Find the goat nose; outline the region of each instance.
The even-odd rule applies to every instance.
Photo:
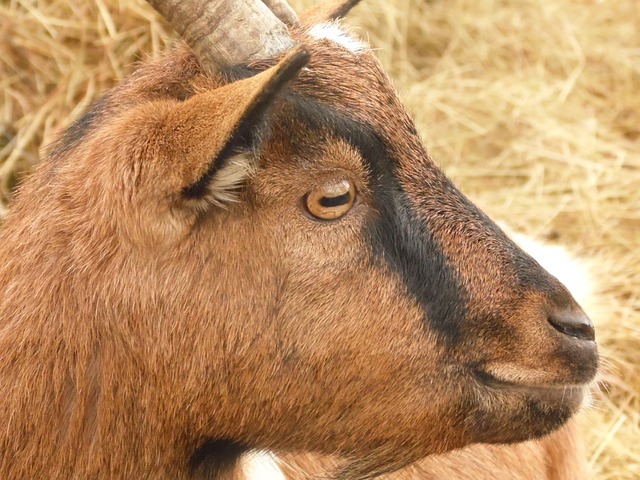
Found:
[[[587,315],[581,311],[569,310],[564,310],[559,312],[555,312],[549,315],[548,320],[551,325],[558,331],[564,334],[581,340],[590,341],[595,341],[595,332],[593,324]]]

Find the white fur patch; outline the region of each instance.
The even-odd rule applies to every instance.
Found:
[[[323,23],[312,26],[308,33],[311,37],[318,39],[326,39],[338,44],[355,54],[368,49],[368,47],[365,43],[358,39],[356,39],[346,32],[336,23]]]
[[[217,171],[209,183],[205,197],[205,201],[208,205],[212,204],[219,207],[223,207],[229,203],[238,201],[238,189],[255,170],[256,166],[256,162],[254,157],[248,153],[240,153],[228,159],[226,165]]]
[[[242,457],[241,464],[242,472],[244,480],[286,480],[284,475],[277,463],[273,454],[268,452],[259,452],[250,452]]]

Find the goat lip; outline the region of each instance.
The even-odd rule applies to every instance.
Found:
[[[509,393],[519,394],[545,402],[566,404],[569,405],[576,405],[580,404],[583,398],[586,386],[575,384],[548,384],[522,383],[499,379],[490,373],[483,370],[475,370],[476,377],[481,384],[489,388]]]

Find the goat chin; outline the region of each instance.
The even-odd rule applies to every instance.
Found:
[[[591,478],[583,449],[578,426],[576,420],[571,420],[567,425],[543,439],[509,445],[475,445],[442,455],[434,455],[383,478],[387,480],[463,480],[473,476],[474,480],[493,480],[498,479],[521,480],[585,480]],[[526,236],[513,232],[503,227],[516,242],[546,269],[564,283],[578,301],[589,311],[595,286],[589,263],[576,258],[563,247],[548,245]],[[316,477],[321,478],[333,469],[337,463],[335,459],[312,454],[291,454],[279,456],[271,452],[252,452],[243,456],[239,478],[243,480],[302,480]]]

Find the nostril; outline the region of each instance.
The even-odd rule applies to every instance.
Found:
[[[558,331],[566,335],[574,337],[582,340],[595,341],[595,332],[593,324],[587,315],[582,312],[572,311],[565,311],[551,314],[548,318],[549,323]]]

